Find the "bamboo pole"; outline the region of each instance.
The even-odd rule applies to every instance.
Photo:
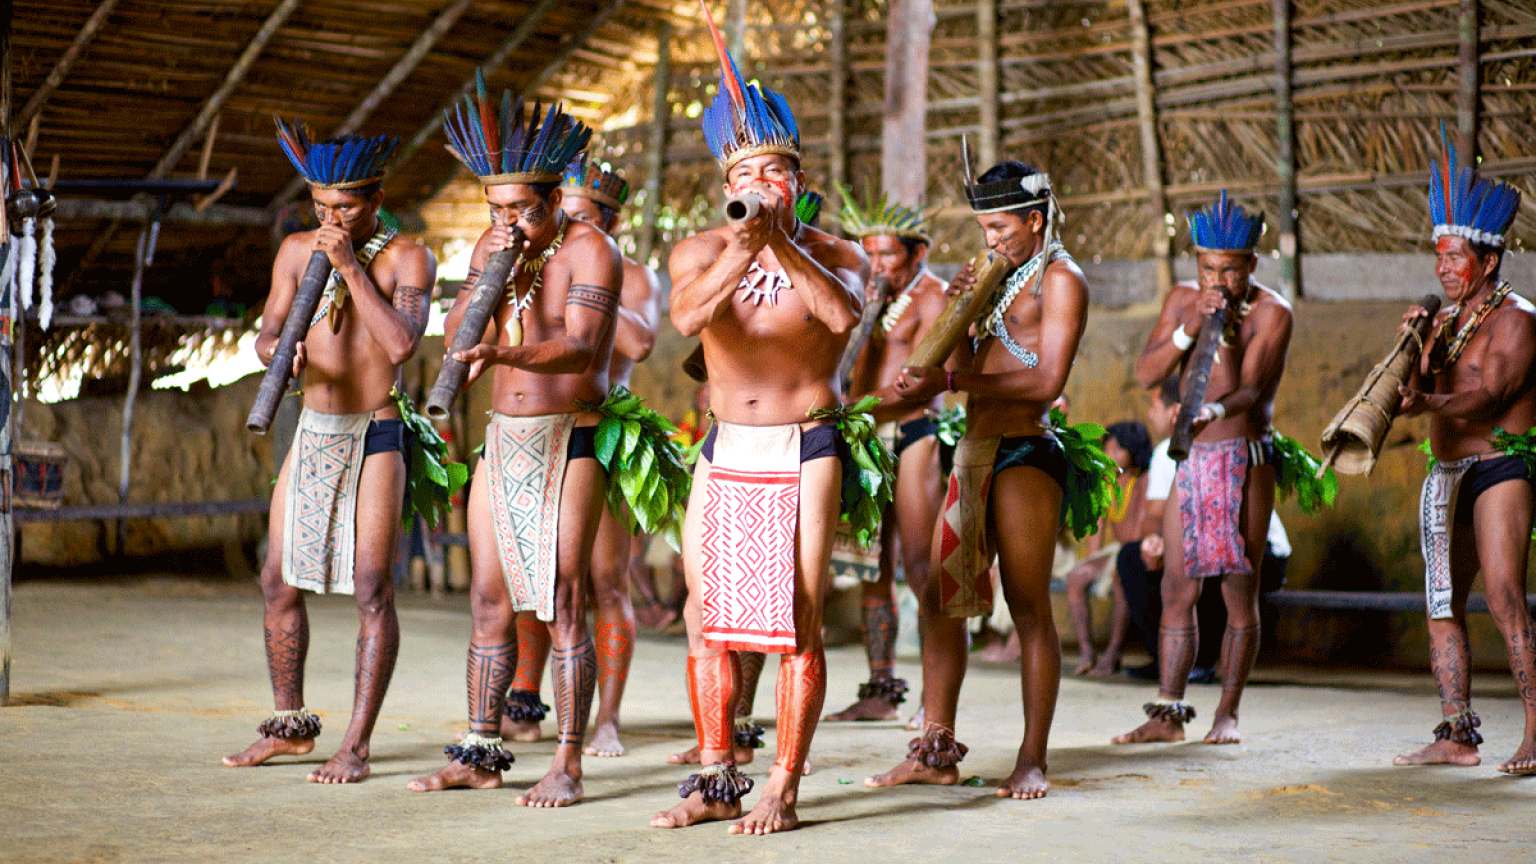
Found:
[[[847,181],[847,160],[845,119],[847,104],[846,91],[847,73],[847,58],[845,30],[846,16],[846,0],[828,0],[830,5],[828,26],[830,31],[827,62],[829,79],[828,182],[825,192],[827,200],[836,213],[841,207],[841,188]]]
[[[1460,0],[1458,14],[1458,64],[1457,117],[1458,149],[1464,164],[1477,165],[1477,142],[1479,87],[1479,0]]]
[[[981,163],[976,169],[983,172],[1000,160],[1000,126],[997,0],[978,0],[976,7],[977,49],[976,69],[978,82],[979,116],[978,154]]]
[[[1294,145],[1295,141],[1291,73],[1291,0],[1272,0],[1274,23],[1274,89],[1278,145],[1276,163],[1280,184],[1278,221],[1279,273],[1279,291],[1287,300],[1302,296],[1299,254],[1297,214],[1298,201]]]
[[[1152,252],[1156,266],[1156,276],[1159,299],[1165,297],[1173,285],[1174,277],[1167,203],[1162,173],[1162,155],[1157,123],[1149,30],[1143,0],[1127,0],[1133,48],[1132,53],[1144,176],[1152,225]]]
[[[885,54],[886,87],[882,123],[881,156],[883,189],[893,200],[912,207],[922,206],[926,198],[927,183],[925,125],[930,107],[927,98],[927,81],[934,14],[932,0],[899,0],[891,8],[887,29],[887,50]]]
[[[669,127],[671,116],[671,104],[668,97],[671,77],[671,45],[674,29],[670,23],[664,21],[657,29],[657,61],[653,71],[652,116],[648,131],[644,181],[645,197],[639,236],[637,240],[637,258],[642,265],[649,266],[658,240],[657,220],[659,215]]]

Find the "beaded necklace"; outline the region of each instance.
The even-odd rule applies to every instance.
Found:
[[[542,271],[546,263],[560,247],[570,223],[563,210],[558,215],[559,225],[556,237],[544,250],[532,259],[525,259],[521,253],[514,265],[514,272],[520,266],[524,272],[532,273],[533,277],[529,289],[520,296],[515,296],[515,279],[513,291],[508,293],[506,300],[514,303],[514,315],[520,320],[523,311],[530,308],[536,293],[542,284]]]
[[[333,269],[330,277],[322,296],[322,302],[312,318],[309,326],[313,327],[323,319],[328,319],[328,323],[333,333],[339,333],[341,322],[341,315],[351,292],[339,272]],[[362,248],[354,253],[359,264],[365,270],[376,256],[396,235],[396,230],[380,223],[378,230],[365,244]]]
[[[892,331],[912,301],[914,288],[922,277],[925,270],[920,268],[912,280],[903,290],[901,294],[889,303],[880,320],[880,327],[883,333],[888,334]]]
[[[1446,325],[1454,322],[1463,309],[1462,304],[1457,304],[1447,311],[1433,337],[1429,365],[1430,373],[1439,375],[1455,364],[1488,315],[1502,303],[1512,290],[1510,283],[1506,281],[1500,283],[1469,320],[1447,344],[1446,339]]]
[[[1008,352],[1031,370],[1038,365],[1039,357],[1037,353],[1025,348],[1013,339],[1006,326],[1006,312],[1025,285],[1029,283],[1039,269],[1058,259],[1071,257],[1060,243],[1053,241],[1010,275],[989,310],[978,321],[976,327],[977,334],[973,342],[974,350],[986,336],[995,336]],[[1031,289],[1031,296],[1039,297],[1039,289]]]

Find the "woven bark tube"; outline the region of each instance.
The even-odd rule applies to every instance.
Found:
[[[468,364],[455,359],[454,355],[479,344],[494,313],[501,303],[513,268],[527,241],[520,230],[514,229],[511,246],[491,254],[479,279],[450,346],[447,350],[438,376],[425,403],[425,413],[432,419],[444,420],[455,397],[463,387],[468,375]],[[519,331],[513,344],[522,344]]]
[[[248,430],[263,436],[270,427],[278,404],[287,389],[296,353],[296,347],[306,334],[315,315],[332,271],[330,261],[324,252],[316,251],[312,255],[301,278],[273,355],[268,365],[246,425]]]
[[[1014,268],[1007,258],[989,250],[973,260],[972,265],[975,270],[975,284],[973,290],[949,297],[945,308],[910,355],[907,365],[913,367],[928,367],[941,365],[949,356],[972,324],[986,312],[998,287]]]

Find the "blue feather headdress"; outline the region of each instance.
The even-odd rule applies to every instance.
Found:
[[[843,209],[840,217],[843,230],[850,236],[859,239],[874,236],[889,236],[917,240],[926,244],[931,243],[931,237],[924,223],[925,217],[920,210],[889,201],[889,195],[883,194],[876,200],[872,184],[867,190],[864,206],[860,206],[853,191],[845,185],[841,187],[843,202]]]
[[[630,191],[628,182],[606,165],[602,166],[587,161],[586,154],[582,153],[567,166],[561,188],[564,194],[587,198],[618,211],[626,202]]]
[[[1249,213],[1240,205],[1229,201],[1226,190],[1222,190],[1218,199],[1209,208],[1198,211],[1185,211],[1193,243],[1197,251],[1249,253],[1253,252],[1265,227],[1264,212]]]
[[[310,127],[298,119],[286,125],[281,118],[274,117],[280,146],[303,178],[316,189],[343,190],[359,188],[382,180],[386,164],[398,147],[398,136],[367,136],[347,135],[319,143],[313,143]]]
[[[743,84],[739,71],[709,13],[708,7],[700,0],[719,55],[722,73],[719,90],[702,115],[704,136],[711,151],[725,172],[744,159],[766,154],[784,155],[799,163],[801,156],[799,130],[791,110],[783,96],[757,83]]]
[[[449,141],[447,149],[486,185],[531,184],[561,181],[568,166],[587,147],[592,131],[584,124],[572,119],[557,102],[546,111],[536,102],[525,124],[523,98],[514,99],[509,91],[503,90],[499,112],[488,97],[483,72],[477,69],[475,96],[466,95],[453,111],[444,113],[444,128]]]
[[[1459,165],[1456,148],[1448,141],[1443,122],[1441,126],[1442,158],[1439,164],[1431,160],[1429,204],[1434,226],[1432,240],[1448,235],[1460,236],[1474,242],[1500,248],[1505,245],[1505,236],[1515,219],[1521,200],[1521,193],[1512,185],[1478,177],[1472,167]]]

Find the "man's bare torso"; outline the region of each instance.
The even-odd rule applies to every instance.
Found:
[[[1452,417],[1439,413],[1430,414],[1430,440],[1433,453],[1438,459],[1449,461],[1489,452],[1495,427],[1518,435],[1536,427],[1536,389],[1531,386],[1534,369],[1525,369],[1525,384],[1518,389],[1519,395],[1494,416],[1480,419]],[[1486,319],[1470,340],[1457,362],[1434,377],[1434,393],[1463,393],[1483,387],[1483,368],[1502,324],[1513,324],[1517,322],[1502,320],[1507,316],[1536,316],[1536,305],[1516,294],[1511,294]],[[1460,324],[1465,323],[1475,313],[1475,309],[1465,310],[1460,322],[1448,322],[1449,337],[1453,338]],[[1446,316],[1442,314],[1438,319],[1444,321]]]
[[[741,291],[733,292],[729,308],[700,333],[710,377],[712,411],[724,421],[750,425],[777,425],[804,421],[806,412],[839,404],[832,377],[849,335],[835,333],[813,315],[793,285],[778,292],[775,303],[756,299]],[[804,225],[797,240],[806,254],[831,271],[846,267],[848,258],[859,254],[851,244]],[[687,241],[723,251],[728,240],[727,229],[714,229]],[[770,273],[782,269],[770,249],[764,248],[756,257],[757,264]]]
[[[623,267],[623,282],[620,293],[620,306],[627,309],[634,309],[637,303],[632,298],[642,296],[649,298],[651,285],[654,278],[648,268],[625,256],[622,261]],[[609,367],[609,381],[611,386],[623,386],[628,387],[633,370],[638,360],[625,355],[616,344],[611,353],[611,359]]]
[[[911,300],[888,332],[883,327],[883,321],[878,322],[852,374],[855,382],[850,391],[856,396],[861,396],[891,384],[902,371],[916,346],[918,335],[932,325],[945,305],[944,283],[925,268],[920,273],[909,294]],[[939,408],[943,399],[936,395],[930,402],[913,408],[899,422],[904,422],[922,417],[927,411]],[[887,305],[898,302],[901,294],[894,294]],[[894,286],[893,291],[899,292],[907,286]]]
[[[1292,313],[1289,304],[1273,290],[1254,282],[1251,286],[1249,311],[1243,318],[1234,344],[1219,344],[1210,370],[1204,401],[1208,405],[1237,390],[1241,383],[1245,360],[1250,345],[1266,330],[1276,326],[1278,317],[1289,319]],[[1269,433],[1273,423],[1274,401],[1281,375],[1276,374],[1263,389],[1257,402],[1247,411],[1234,414],[1208,424],[1194,440],[1202,442],[1213,442],[1241,438],[1259,440]],[[1181,284],[1174,289],[1188,293],[1183,302],[1193,303],[1199,295],[1199,288]],[[1186,355],[1181,374],[1181,392],[1191,370],[1189,360],[1193,353]],[[1229,319],[1240,312],[1234,301],[1227,313]]]

